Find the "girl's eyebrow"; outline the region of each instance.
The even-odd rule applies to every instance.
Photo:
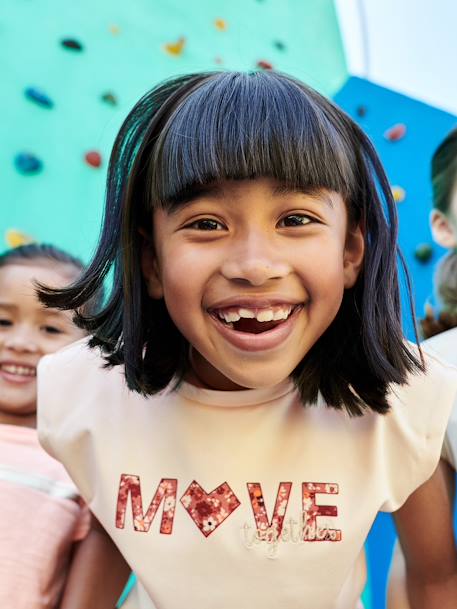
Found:
[[[4,302],[0,301],[0,308],[1,308],[9,310],[15,310],[19,307],[18,306],[12,303]]]
[[[172,206],[169,212],[171,214],[177,213],[186,206],[191,204],[197,198],[201,199],[206,197],[219,198],[223,197],[223,188],[218,184],[208,184],[206,185],[195,185],[183,190],[173,197],[171,201],[172,202]]]
[[[322,201],[326,203],[329,207],[333,208],[334,206],[333,202],[328,192],[324,189],[311,188],[307,189],[306,187],[293,186],[285,184],[280,184],[273,189],[273,194],[276,196],[291,194],[301,194],[320,202]]]

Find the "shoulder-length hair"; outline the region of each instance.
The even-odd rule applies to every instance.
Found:
[[[330,101],[290,76],[271,71],[246,73],[222,72],[193,74],[166,81],[146,94],[128,115],[116,139],[109,164],[103,227],[95,256],[81,279],[65,290],[42,290],[41,299],[49,306],[78,310],[76,322],[93,334],[90,346],[100,346],[109,365],[124,364],[128,387],[145,395],[161,391],[174,377],[179,384],[187,369],[189,345],[172,322],[163,300],[151,300],[146,292],[139,259],[143,243],[139,228],[150,230],[153,209],[170,209],[179,204],[202,185],[221,180],[269,177],[306,192],[324,188],[341,194],[347,206],[349,221],[363,225],[366,250],[363,269],[354,287],[346,291],[337,317],[291,374],[304,403],[315,403],[320,392],[329,406],[360,416],[366,408],[385,414],[389,408],[387,396],[390,383],[406,383],[408,373],[424,369],[423,363],[409,348],[402,335],[397,266],[397,218],[391,190],[373,146],[358,126]],[[113,285],[108,301],[99,314],[85,317],[79,309],[113,270]]]
[[[435,151],[432,158],[431,167],[431,176],[433,195],[433,207],[447,215],[449,212],[453,192],[457,182],[457,128],[454,128],[440,144]]]

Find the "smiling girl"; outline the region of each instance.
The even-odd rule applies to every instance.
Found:
[[[457,597],[457,558],[450,538],[451,518],[439,508],[446,489],[434,473],[457,384],[456,370],[406,342],[402,336],[396,260],[397,221],[389,185],[371,144],[357,126],[333,104],[292,77],[271,72],[194,74],[165,82],[143,97],[127,118],[116,141],[110,162],[104,226],[97,252],[85,274],[66,290],[44,290],[40,296],[48,305],[79,310],[77,322],[94,336],[42,361],[40,368],[40,435],[46,449],[65,464],[87,502],[136,573],[155,606],[163,608],[278,609],[356,609],[367,576],[362,547],[378,510],[394,512],[401,536],[406,540],[413,608],[451,609]],[[112,294],[98,315],[85,315],[80,309],[113,270]],[[423,497],[422,531],[410,527],[407,497]]]
[[[75,280],[84,268],[81,262],[65,252],[50,245],[32,244],[6,251],[0,255],[0,606],[21,609],[80,609],[86,608],[85,588],[104,578],[103,590],[92,590],[91,598],[96,601],[102,599],[111,608],[121,592],[128,570],[124,562],[114,555],[114,561],[104,560],[113,554],[105,535],[99,534],[86,506],[62,465],[45,453],[39,444],[36,428],[36,369],[41,358],[85,336],[87,332],[74,326],[70,312],[43,307],[36,295],[36,281],[56,287],[62,287]],[[93,297],[83,310],[90,314],[98,300]],[[104,568],[108,568],[111,576],[106,576]]]

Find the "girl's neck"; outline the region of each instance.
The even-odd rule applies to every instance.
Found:
[[[17,415],[10,413],[0,412],[0,424],[5,425],[12,425],[31,428],[36,430],[37,422],[37,417],[36,412],[24,415]]]

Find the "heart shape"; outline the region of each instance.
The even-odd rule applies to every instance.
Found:
[[[240,504],[240,502],[228,484],[225,482],[209,493],[208,493],[194,480],[186,490],[180,500],[181,503],[204,536],[207,537],[213,533],[224,521]]]

